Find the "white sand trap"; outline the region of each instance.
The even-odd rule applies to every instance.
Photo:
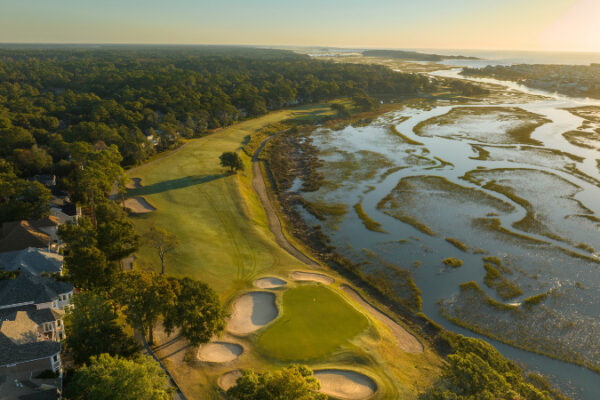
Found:
[[[254,281],[254,286],[264,289],[273,289],[280,288],[286,285],[288,283],[284,280],[279,278],[273,277],[264,277],[258,279]]]
[[[227,331],[240,335],[245,335],[254,332],[267,324],[277,317],[278,311],[275,300],[275,294],[270,292],[257,291],[244,294],[234,301],[232,314],[227,326]]]
[[[369,377],[360,373],[348,370],[334,369],[329,369],[325,370],[319,370],[314,372],[315,377],[321,382],[321,392],[333,397],[346,400],[364,400],[373,396],[377,390],[377,384]]]
[[[356,290],[349,286],[344,284],[340,288],[353,299],[360,304],[373,316],[389,328],[396,339],[399,347],[403,350],[410,353],[422,353],[424,350],[422,343],[417,338],[411,334],[403,327],[383,312],[372,305],[363,298]]]
[[[238,358],[243,352],[243,347],[238,344],[223,342],[212,342],[200,347],[197,354],[199,360],[202,361],[216,363],[223,363],[232,361]]]
[[[335,279],[329,276],[323,274],[310,272],[299,271],[295,271],[290,274],[291,278],[297,281],[310,281],[319,282],[324,284],[329,285],[335,282]]]
[[[137,214],[149,213],[157,209],[153,206],[142,197],[133,197],[125,200],[125,207],[131,210],[132,213]]]
[[[238,378],[242,376],[242,372],[239,370],[232,370],[220,376],[218,380],[218,384],[222,389],[226,391],[227,390],[235,385]]]

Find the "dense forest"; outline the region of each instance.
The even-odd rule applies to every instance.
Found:
[[[97,49],[58,46],[53,48],[0,48],[0,156],[11,162],[17,175],[23,177],[52,172],[60,178],[68,175],[75,165],[72,161],[72,145],[77,142],[85,142],[99,148],[115,144],[122,156],[122,166],[138,164],[155,152],[177,145],[180,139],[201,136],[209,130],[229,125],[241,119],[257,116],[279,108],[322,101],[344,96],[400,98],[408,96],[425,95],[437,89],[440,83],[420,75],[398,73],[381,66],[339,64],[311,59],[288,51],[227,47],[134,47],[104,46]]]

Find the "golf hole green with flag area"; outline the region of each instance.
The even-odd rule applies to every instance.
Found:
[[[312,284],[308,284],[290,288],[282,293],[281,306],[282,315],[263,331],[258,338],[257,349],[268,357],[275,358],[283,361],[312,360],[327,356],[345,346],[349,345],[351,340],[369,327],[369,320],[338,294],[325,286]]]

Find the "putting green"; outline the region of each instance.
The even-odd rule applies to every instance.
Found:
[[[334,352],[342,346],[348,344],[350,340],[367,328],[369,324],[367,318],[353,307],[337,293],[323,286],[311,284],[285,290],[282,296],[282,315],[259,336],[257,344],[258,349],[267,356],[286,361],[297,360],[311,360],[326,356]]]

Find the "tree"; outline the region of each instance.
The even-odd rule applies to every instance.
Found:
[[[172,391],[166,374],[155,360],[149,357],[140,357],[135,360],[123,359],[117,356],[113,357],[107,354],[102,354],[98,356],[91,356],[90,362],[75,372],[65,391],[65,397],[74,400],[108,400],[112,399],[129,400],[170,400]]]
[[[173,308],[176,300],[176,295],[170,282],[165,276],[150,272],[142,273],[138,271],[130,271],[125,273],[122,273],[112,292],[114,297],[123,308],[123,311],[129,322],[136,328],[148,335],[149,344],[153,344],[153,329],[161,316],[165,316],[169,310]]]
[[[64,263],[67,277],[77,288],[85,290],[98,289],[105,289],[111,287],[115,279],[119,269],[118,264],[108,260],[106,255],[98,246],[97,236],[98,232],[89,218],[81,218],[77,224],[67,223],[60,226],[58,232],[59,235],[66,245],[64,249]]]
[[[140,347],[134,339],[126,334],[118,320],[119,315],[110,301],[92,292],[79,292],[73,299],[74,308],[66,314],[65,323],[67,334],[66,344],[72,355],[76,364],[82,364],[88,362],[89,358],[106,352],[112,356],[130,357],[139,352]]]
[[[205,283],[188,278],[184,278],[179,280],[171,279],[171,284],[173,285],[176,296],[175,304],[171,308],[167,310],[163,324],[168,335],[173,331],[174,327],[179,327],[181,335],[185,338],[194,346],[209,342],[214,335],[222,332],[225,326],[225,320],[226,314],[221,305],[218,297],[214,290]]]
[[[376,110],[378,106],[377,102],[373,98],[363,91],[359,91],[352,98],[353,102],[357,108],[363,111],[371,111]]]
[[[227,390],[228,397],[234,400],[327,400],[328,397],[324,394],[318,392],[320,385],[319,381],[313,376],[313,371],[306,366],[296,365],[295,365],[276,371],[258,374],[251,370],[244,370],[242,376],[237,380],[236,385]]]
[[[144,236],[148,244],[156,250],[161,261],[161,274],[165,274],[166,255],[170,252],[176,249],[179,245],[179,243],[175,235],[161,228],[154,226],[152,226]]]
[[[96,203],[101,202],[107,199],[112,191],[122,185],[126,180],[124,177],[124,171],[120,165],[122,158],[118,150],[117,146],[113,145],[97,151],[89,144],[82,142],[77,142],[72,145],[72,157],[78,167],[72,171],[70,188],[73,200],[84,203],[90,207],[94,224],[96,221]]]
[[[334,103],[330,106],[332,110],[336,112],[336,116],[339,118],[346,118],[350,116],[350,112],[347,107],[343,104],[339,103]]]
[[[51,196],[51,192],[38,182],[32,182],[17,177],[14,171],[12,164],[3,159],[0,159],[0,223],[10,221],[21,220],[38,219],[47,216],[49,212]]]
[[[97,204],[96,209],[97,226],[96,231],[96,235],[98,247],[105,255],[108,261],[118,261],[128,256],[137,250],[139,243],[139,237],[136,232],[134,225],[129,219],[124,211],[114,202],[106,200]]]
[[[230,172],[232,173],[239,170],[243,170],[244,168],[242,161],[238,154],[234,152],[224,152],[220,157],[220,163],[222,167],[230,168]]]

